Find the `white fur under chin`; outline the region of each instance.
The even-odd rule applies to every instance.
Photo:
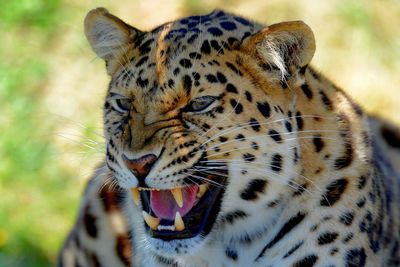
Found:
[[[178,257],[183,254],[186,255],[196,254],[196,253],[200,248],[204,242],[203,238],[197,235],[196,237],[185,239],[166,241],[161,240],[155,238],[147,237],[147,241],[149,245],[157,253],[164,256],[169,257]],[[178,254],[176,250],[178,248],[182,251]],[[187,246],[187,252],[184,251]]]

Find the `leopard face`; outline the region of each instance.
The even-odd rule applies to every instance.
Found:
[[[103,9],[97,9],[89,13],[85,21],[85,32],[95,52],[106,61],[107,70],[111,79],[104,107],[104,126],[107,145],[107,164],[119,186],[132,192],[132,200],[128,203],[133,225],[139,239],[146,241],[146,246],[162,255],[191,254],[204,247],[218,236],[226,239],[247,241],[265,231],[263,221],[275,214],[267,209],[285,198],[293,186],[293,178],[298,175],[299,147],[296,131],[301,125],[293,105],[296,96],[290,88],[301,82],[304,71],[314,52],[314,40],[311,32],[305,24],[297,22],[276,25],[263,29],[260,25],[221,11],[216,11],[208,15],[189,17],[163,25],[149,32],[142,32],[126,24]]]

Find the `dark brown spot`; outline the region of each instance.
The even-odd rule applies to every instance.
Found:
[[[284,238],[294,229],[300,224],[307,215],[308,214],[299,212],[288,220],[282,227],[272,240],[264,247],[258,256],[256,260],[256,261],[262,257],[263,257],[266,251],[270,249],[274,246],[280,241]]]
[[[305,183],[301,185],[300,184],[296,185],[293,185],[294,189],[293,196],[299,196],[303,194],[306,190],[308,186],[308,183]]]
[[[268,133],[268,134],[275,142],[280,143],[282,142],[282,140],[281,136],[276,130],[272,129],[270,129]]]
[[[256,119],[252,118],[251,117],[249,124],[252,128],[254,131],[258,132],[260,129],[260,125],[258,121]]]
[[[317,255],[311,254],[298,261],[293,264],[293,267],[310,267],[314,266],[318,259]]]
[[[255,156],[252,154],[248,153],[244,153],[243,155],[243,159],[247,162],[251,162],[255,160]]]
[[[308,65],[304,65],[306,66],[301,67],[299,71],[299,75],[300,74],[304,76],[306,71],[308,67]]]
[[[226,87],[227,92],[233,93],[237,94],[238,93],[237,89],[233,84],[229,83],[228,83]]]
[[[333,109],[331,100],[327,97],[327,96],[323,91],[319,91],[320,97],[321,97],[321,101],[322,101],[324,105],[327,110],[331,110]]]
[[[351,143],[346,143],[345,146],[345,150],[344,155],[336,159],[334,163],[334,168],[337,170],[339,170],[349,166],[353,160],[353,149]]]
[[[226,66],[231,69],[235,74],[236,72],[236,74],[241,76],[242,75],[240,71],[231,63],[230,62],[226,62]]]
[[[219,141],[223,143],[227,141],[229,139],[223,136],[220,136],[219,139]]]
[[[304,93],[309,100],[312,99],[313,95],[312,91],[311,90],[308,85],[308,83],[307,85],[306,83],[302,85],[301,88]]]
[[[196,52],[191,52],[190,54],[189,52],[189,57],[192,59],[201,59],[201,54],[200,54]]]
[[[352,224],[354,217],[354,213],[352,212],[345,212],[340,216],[339,220],[341,223],[348,226]]]
[[[169,79],[168,82],[168,86],[169,88],[173,88],[173,87],[175,83],[173,79]]]
[[[233,250],[234,249],[227,248],[225,251],[226,256],[234,261],[237,261],[238,257],[237,251]]]
[[[339,248],[335,247],[331,249],[330,254],[332,256],[336,255],[339,251]]]
[[[149,80],[147,79],[142,79],[141,75],[140,78],[139,76],[136,80],[137,87],[138,86],[142,88],[147,87],[149,83]]]
[[[365,204],[366,203],[366,199],[363,197],[364,198],[360,198],[357,202],[356,205],[360,208],[362,208]]]
[[[246,99],[250,102],[252,102],[252,96],[250,92],[246,91],[245,94]]]
[[[366,184],[367,180],[365,176],[360,176],[358,180],[358,189],[360,189],[360,190],[364,188]]]
[[[217,83],[218,81],[216,76],[212,74],[209,74],[205,75],[205,76],[208,82],[213,83]]]
[[[269,102],[257,102],[257,107],[260,112],[265,118],[269,118],[270,117],[271,109],[269,104],[267,103]]]
[[[339,200],[340,200],[341,196],[345,190],[347,186],[348,182],[345,178],[341,178],[330,183],[326,188],[324,193],[321,197],[320,204],[322,206],[332,206]]]
[[[202,53],[206,54],[210,54],[211,50],[210,44],[209,44],[208,40],[205,40],[202,45],[200,49]]]
[[[353,233],[349,233],[349,235],[348,233],[342,241],[344,243],[348,243],[354,236],[354,234]]]
[[[119,186],[115,186],[111,187],[110,184],[105,184],[102,188],[99,194],[99,196],[103,203],[105,211],[109,212],[121,209],[120,208],[120,204],[121,202],[123,197],[121,188]]]
[[[400,148],[400,130],[397,130],[397,131],[393,128],[390,127],[386,125],[382,127],[381,132],[383,138],[389,146],[395,147],[396,148]]]
[[[289,250],[283,257],[284,258],[286,258],[293,254],[293,253],[301,247],[304,243],[304,241],[301,241],[298,243]]]
[[[190,76],[189,75],[185,75],[183,78],[183,87],[187,95],[189,95],[192,87],[192,80]]]
[[[176,67],[173,71],[173,73],[176,77],[180,72],[180,70],[178,66],[177,69]]]
[[[185,68],[189,68],[192,67],[192,64],[190,60],[185,58],[184,58],[179,61],[179,62],[181,66]]]
[[[352,98],[348,98],[350,102],[350,104],[354,111],[358,116],[362,116],[363,112],[360,106],[361,105],[359,105],[352,100],[350,99]]]
[[[83,223],[87,233],[90,237],[95,238],[96,238],[98,233],[98,229],[96,223],[96,217],[91,213],[89,204],[87,205],[84,212],[83,219]]]
[[[240,197],[245,200],[254,200],[258,198],[258,194],[261,194],[265,192],[266,184],[267,186],[267,181],[259,179],[255,179],[251,181],[250,181],[245,189],[241,191]]]
[[[225,76],[225,74],[224,76],[221,72],[217,72],[217,78],[219,82],[223,84],[227,82],[227,80]]]
[[[224,54],[224,50],[222,48],[219,44],[219,42],[215,40],[211,40],[210,43],[212,48],[213,47],[216,51],[216,52],[220,54]]]
[[[271,170],[273,170],[275,172],[280,172],[282,169],[282,156],[279,154],[275,154],[272,156],[271,165],[270,163]]]
[[[339,133],[342,138],[343,138],[344,144],[344,151],[343,155],[335,160],[334,165],[335,170],[339,170],[349,166],[352,163],[353,159],[353,155],[352,136],[352,132],[350,126],[351,122],[347,116],[343,114],[339,114],[337,118],[338,118],[338,122],[340,123]]]
[[[301,112],[297,111],[295,117],[297,125],[297,128],[300,130],[304,129],[303,128],[304,123],[302,117]]]
[[[243,219],[249,216],[248,215],[248,214],[241,210],[235,210],[233,211],[228,213],[222,217],[222,221],[224,222],[228,222],[228,223],[232,224],[238,219]]]
[[[292,126],[290,122],[289,121],[285,121],[285,128],[286,128],[288,132],[292,132]]]
[[[145,63],[148,59],[150,57],[147,56],[142,57],[136,64],[135,67],[139,67]]]
[[[338,236],[338,233],[334,232],[326,232],[322,234],[318,237],[318,244],[321,245],[325,245],[334,242]]]
[[[239,134],[234,138],[239,141],[244,141],[245,140],[245,136],[241,134]]]
[[[324,142],[322,140],[321,135],[317,135],[313,137],[313,142],[315,149],[316,152],[320,152],[323,148],[324,146]]]
[[[148,40],[140,45],[138,49],[139,49],[140,53],[141,54],[145,54],[151,51],[151,44],[153,43],[154,39],[152,39],[152,38]]]
[[[236,101],[237,100],[232,99],[231,98],[230,103],[234,110],[236,114],[240,114],[243,110],[243,107],[241,103]]]
[[[353,249],[349,250],[346,254],[346,267],[364,267],[366,263],[366,260],[367,256],[365,253],[364,248],[359,248],[361,249]]]
[[[92,253],[90,257],[92,265],[90,266],[93,267],[101,267],[101,265],[97,256],[95,253]]]
[[[119,234],[117,237],[116,247],[116,251],[119,258],[126,266],[131,266],[131,261],[132,251],[131,242],[128,236],[126,235]]]
[[[258,144],[257,143],[253,141],[251,144],[251,146],[254,150],[258,150],[259,148]]]

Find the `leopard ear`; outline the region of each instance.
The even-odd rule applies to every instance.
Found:
[[[269,65],[280,70],[282,79],[285,79],[290,67],[302,68],[307,66],[313,57],[315,50],[315,41],[313,33],[308,25],[301,21],[295,21],[291,22],[285,22],[272,25],[251,36],[243,42],[242,47],[250,53],[256,53],[256,56]]]
[[[90,11],[86,16],[84,22],[84,28],[85,34],[93,50],[98,56],[106,61],[107,69],[110,75],[114,72],[117,66],[124,63],[124,56],[128,48],[141,33],[142,32],[134,28],[108,12],[105,8],[100,7]]]

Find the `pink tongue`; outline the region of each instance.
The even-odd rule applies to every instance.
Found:
[[[157,217],[174,221],[176,212],[179,211],[182,217],[186,215],[190,211],[194,205],[196,200],[196,195],[198,191],[198,185],[193,185],[182,188],[183,200],[183,207],[181,208],[178,206],[170,191],[171,190],[150,191],[150,202],[151,208]]]

